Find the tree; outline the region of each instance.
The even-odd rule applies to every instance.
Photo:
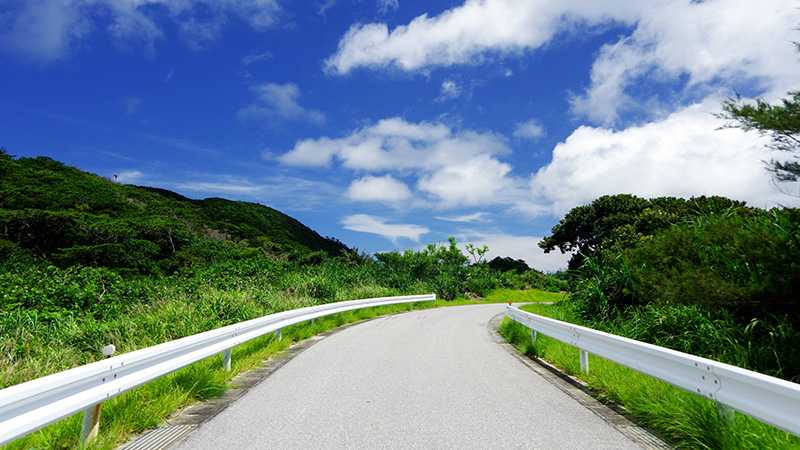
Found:
[[[762,99],[758,99],[753,103],[745,103],[738,97],[729,99],[723,103],[724,113],[719,116],[730,121],[728,127],[740,128],[746,131],[754,130],[772,139],[769,148],[792,154],[790,159],[785,161],[771,160],[769,164],[769,168],[779,182],[794,182],[800,180],[800,91],[788,92],[788,97],[781,100],[776,104],[771,104]]]
[[[473,260],[473,264],[480,264],[484,262],[485,255],[489,251],[488,246],[484,245],[479,247],[476,246],[471,243],[467,243],[465,247],[466,250]]]
[[[531,269],[523,259],[516,259],[509,257],[496,257],[487,263],[491,269],[501,272],[508,272],[512,271],[518,273],[528,272]]]
[[[646,199],[627,194],[601,196],[590,204],[575,207],[557,224],[552,228],[551,235],[544,238],[539,244],[546,254],[558,248],[562,253],[574,253],[568,265],[570,269],[576,269],[582,265],[586,257],[590,257],[605,249],[614,247],[620,249],[633,246],[643,237],[650,236],[685,218],[727,211],[742,213],[748,210],[743,202],[736,201],[721,197],[695,197],[688,200],[671,197],[660,197],[652,199]]]

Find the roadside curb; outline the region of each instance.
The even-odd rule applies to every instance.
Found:
[[[228,388],[221,396],[206,400],[197,402],[175,412],[162,424],[156,428],[148,430],[134,436],[125,443],[119,446],[117,450],[166,450],[181,442],[192,432],[224,410],[301,353],[327,337],[357,325],[374,320],[390,317],[395,314],[389,314],[345,324],[294,343],[287,349],[266,358],[261,365],[241,373],[232,378],[228,383]]]
[[[601,418],[629,439],[645,449],[672,449],[669,445],[651,431],[637,424],[626,416],[624,408],[612,402],[602,401],[594,397],[592,392],[587,383],[562,371],[550,363],[540,358],[532,358],[519,352],[516,348],[505,340],[497,331],[506,313],[501,313],[492,318],[488,323],[488,332],[496,343],[534,372]]]

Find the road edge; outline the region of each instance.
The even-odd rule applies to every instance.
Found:
[[[660,438],[652,431],[636,423],[625,415],[624,408],[612,402],[602,401],[596,398],[587,384],[578,378],[571,376],[545,360],[538,358],[532,358],[522,353],[515,347],[504,339],[498,332],[499,326],[506,314],[500,313],[488,321],[487,325],[488,331],[493,340],[532,371],[594,413],[633,442],[645,449],[663,450],[673,448]]]
[[[176,411],[159,426],[136,435],[116,448],[119,450],[166,450],[173,447],[181,442],[204,423],[210,420],[223,411],[247,393],[301,353],[328,337],[351,327],[375,320],[382,319],[406,312],[407,311],[374,317],[345,324],[294,343],[286,349],[265,359],[260,366],[243,372],[230,379],[225,393],[218,397],[193,403],[186,407]]]

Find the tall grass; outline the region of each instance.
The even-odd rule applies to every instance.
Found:
[[[677,448],[732,449],[768,448],[773,449],[800,449],[800,439],[745,415],[736,413],[732,424],[720,419],[715,403],[704,398],[684,391],[656,379],[594,355],[590,355],[589,374],[585,375],[579,370],[579,349],[541,334],[533,345],[529,329],[506,318],[499,327],[501,335],[523,353],[547,360],[566,372],[587,382],[595,395],[620,405],[638,422],[652,429]],[[523,309],[560,320],[578,322],[571,309],[562,304],[553,306],[537,305],[527,305]]]
[[[264,360],[285,350],[293,343],[342,325],[379,316],[418,309],[479,303],[468,299],[393,305],[351,311],[317,319],[283,329],[281,341],[267,336],[236,347],[233,352],[231,372],[222,371],[220,357],[211,357],[124,394],[104,404],[99,437],[87,448],[94,449],[111,449],[121,444],[132,435],[156,426],[175,411],[197,401],[219,396],[226,390],[228,382],[238,374],[262,364]],[[235,322],[256,316],[262,312],[306,306],[319,302],[312,299],[278,295],[270,302],[262,303],[242,293],[211,291],[203,295],[200,302],[172,300],[134,310],[127,316],[111,323],[99,324],[87,342],[116,342],[121,353],[215,327],[214,317],[223,317],[225,322]],[[18,360],[7,366],[4,381],[10,384],[77,365],[88,358],[73,347],[65,346],[58,349],[39,349],[39,354],[28,362]],[[9,449],[66,449],[78,447],[82,415],[77,414],[3,447]],[[86,329],[93,328],[85,323],[63,323],[50,338],[52,343],[60,339],[71,339],[84,334]],[[395,294],[378,288],[363,285],[352,290],[355,299]],[[8,346],[10,341],[5,339],[3,345]],[[39,332],[30,333],[42,337]]]

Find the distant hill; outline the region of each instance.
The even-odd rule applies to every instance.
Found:
[[[15,158],[0,150],[0,240],[41,258],[47,258],[62,265],[74,263],[125,268],[143,271],[161,270],[154,266],[140,267],[141,261],[156,262],[164,270],[172,270],[188,262],[214,258],[215,253],[237,251],[242,248],[255,249],[274,254],[299,254],[315,252],[337,255],[350,249],[337,240],[323,237],[297,220],[272,208],[258,204],[214,198],[194,200],[164,189],[120,184],[66,165],[47,157]]]

